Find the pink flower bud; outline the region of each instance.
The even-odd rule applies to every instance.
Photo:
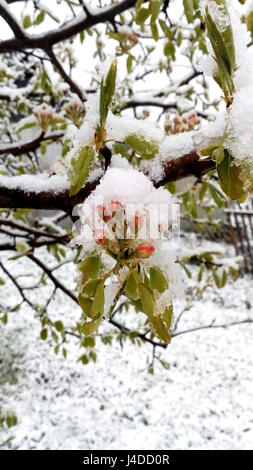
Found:
[[[146,244],[145,242],[141,244],[137,247],[136,254],[140,257],[146,258],[152,255],[153,254],[155,249],[153,245],[147,242]]]

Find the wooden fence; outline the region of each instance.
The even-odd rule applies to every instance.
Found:
[[[230,241],[234,245],[237,255],[241,255],[243,259],[241,267],[241,272],[253,275],[253,197],[248,202],[241,205],[237,203],[225,209],[227,230],[228,229],[230,237]]]

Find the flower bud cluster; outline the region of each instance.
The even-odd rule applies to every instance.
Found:
[[[86,109],[84,105],[80,100],[76,99],[69,101],[63,108],[67,116],[73,123],[75,125],[79,128],[82,124],[83,123],[83,119],[86,113]]]
[[[44,133],[45,132],[46,132],[53,118],[54,114],[53,108],[45,103],[44,103],[34,109],[33,113],[37,120],[39,125]]]
[[[194,127],[200,124],[200,120],[195,112],[185,115],[182,116],[176,115],[173,119],[169,119],[165,121],[164,127],[166,134],[171,135],[177,134],[190,131],[194,129]]]

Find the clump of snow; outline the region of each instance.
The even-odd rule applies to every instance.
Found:
[[[207,123],[208,124],[203,124],[202,128],[193,135],[192,139],[194,143],[195,148],[198,153],[200,153],[202,149],[220,141],[224,134],[225,129],[227,120],[227,116],[224,112],[220,112],[217,116],[215,120]]]
[[[192,138],[195,133],[193,130],[188,132],[183,132],[178,134],[165,137],[160,147],[159,151],[159,155],[162,162],[165,162],[169,160],[178,158],[191,152],[194,150],[194,147]]]
[[[86,113],[85,120],[79,130],[77,134],[77,145],[79,148],[83,146],[90,145],[94,144],[94,137],[97,126],[99,122],[99,94],[98,92],[88,97],[86,105]]]
[[[208,11],[212,18],[221,32],[225,31],[230,24],[230,19],[228,14],[225,10],[223,5],[219,5],[213,0],[201,0],[199,5],[201,13],[204,17],[206,14],[205,8],[208,7]],[[198,70],[204,72],[207,76],[212,76],[216,75],[218,70],[216,60],[215,62],[213,49],[211,43],[208,38],[207,43],[208,55],[204,55],[199,59],[198,64]]]
[[[211,77],[217,75],[218,71],[217,63],[216,62],[214,58],[214,54],[213,49],[209,40],[208,38],[206,43],[208,52],[207,56],[203,54],[198,60],[197,65],[197,67],[198,71],[202,72],[206,75]]]
[[[114,168],[119,168],[130,169],[132,168],[129,162],[126,158],[124,158],[119,155],[113,155],[111,159],[111,167]]]
[[[0,187],[2,186],[11,189],[20,189],[28,193],[32,192],[39,193],[48,191],[56,194],[66,190],[69,188],[69,184],[67,178],[56,175],[52,175],[50,178],[47,174],[33,175],[26,174],[24,175],[16,176],[12,176],[0,175]]]
[[[109,168],[100,183],[92,194],[85,202],[88,203],[93,202],[94,198],[101,196],[106,204],[112,200],[117,200],[123,204],[136,204],[140,203],[145,204],[151,204],[157,199],[156,195],[159,194],[159,203],[171,204],[172,199],[170,194],[162,188],[158,189],[154,188],[152,182],[140,171],[130,168]]]
[[[243,162],[252,167],[253,165],[253,139],[251,130],[253,119],[253,87],[252,83],[253,71],[253,54],[250,48],[247,47],[249,36],[232,7],[230,5],[230,13],[232,24],[235,44],[237,68],[234,75],[235,92],[232,106],[230,106],[228,113],[228,120],[226,145],[233,154],[236,165]]]
[[[164,166],[159,156],[155,156],[152,160],[142,160],[140,165],[140,169],[146,174],[147,174],[152,181],[157,182],[161,180],[162,180],[165,175],[165,171]]]
[[[205,9],[208,8],[208,11],[214,21],[217,25],[218,27],[221,31],[225,31],[227,27],[228,27],[230,23],[229,18],[226,11],[225,10],[224,5],[218,5],[215,0],[200,0],[199,4],[200,10],[202,15],[205,16],[206,12]]]
[[[229,112],[229,117],[227,131],[227,138],[226,143],[237,161],[242,161],[253,156],[253,136],[252,132],[253,112],[253,85],[249,84],[249,86],[243,88],[235,93],[234,100]]]
[[[165,136],[160,146],[157,156],[151,160],[142,160],[140,166],[141,170],[145,172],[154,182],[160,181],[164,176],[164,164],[169,161],[183,156],[184,155],[188,154],[194,150],[193,136],[196,134],[193,130],[188,132],[183,132],[175,135]]]
[[[241,23],[240,15],[235,6],[235,4],[232,0],[232,2],[227,2],[233,33],[234,42],[236,58],[236,63],[238,72],[241,66],[246,67],[249,59],[252,62],[249,57],[251,55],[251,51],[247,46],[250,37],[244,24]],[[239,83],[237,83],[236,73],[235,78],[235,83],[238,88]],[[247,76],[243,78],[246,80],[249,78]]]
[[[110,311],[110,309],[113,304],[115,298],[118,292],[119,288],[119,286],[117,282],[111,282],[107,285],[106,285],[104,290],[105,300],[104,314],[105,318],[107,318]]]
[[[147,141],[157,141],[158,143],[162,142],[163,138],[163,133],[157,124],[151,121],[146,120],[148,119],[143,120],[125,116],[123,117],[117,116],[109,112],[107,121],[106,126],[106,130],[108,139],[112,139],[118,141],[124,141],[125,138],[130,135],[135,134],[143,136]]]

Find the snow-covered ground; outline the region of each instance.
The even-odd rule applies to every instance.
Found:
[[[20,311],[11,313],[7,326],[0,324],[0,382],[1,386],[0,405],[15,412],[19,418],[18,427],[0,429],[0,444],[13,437],[3,448],[18,449],[202,449],[253,449],[253,325],[247,324],[226,329],[206,330],[177,337],[163,354],[163,358],[171,364],[167,371],[157,361],[154,375],[147,374],[147,357],[151,360],[152,348],[148,345],[139,348],[126,342],[122,350],[118,342],[109,347],[102,344],[97,345],[98,361],[85,366],[76,361],[81,352],[74,338],[69,339],[67,360],[55,354],[48,341],[43,341],[39,339],[40,328],[39,321],[25,304]],[[252,280],[242,279],[218,292],[209,290],[201,301],[196,301],[192,309],[183,317],[180,330],[190,326],[207,324],[216,317],[218,324],[253,316]],[[72,301],[59,294],[50,306],[50,313],[55,319],[79,317],[79,310]],[[39,272],[26,258],[17,261],[8,261],[13,275],[23,272],[33,268],[33,277],[22,278],[30,286]],[[17,292],[9,282],[1,288],[1,304],[17,303]],[[64,266],[58,276],[71,288],[74,283],[73,271],[69,264]],[[50,284],[30,294],[42,304],[51,288]]]

